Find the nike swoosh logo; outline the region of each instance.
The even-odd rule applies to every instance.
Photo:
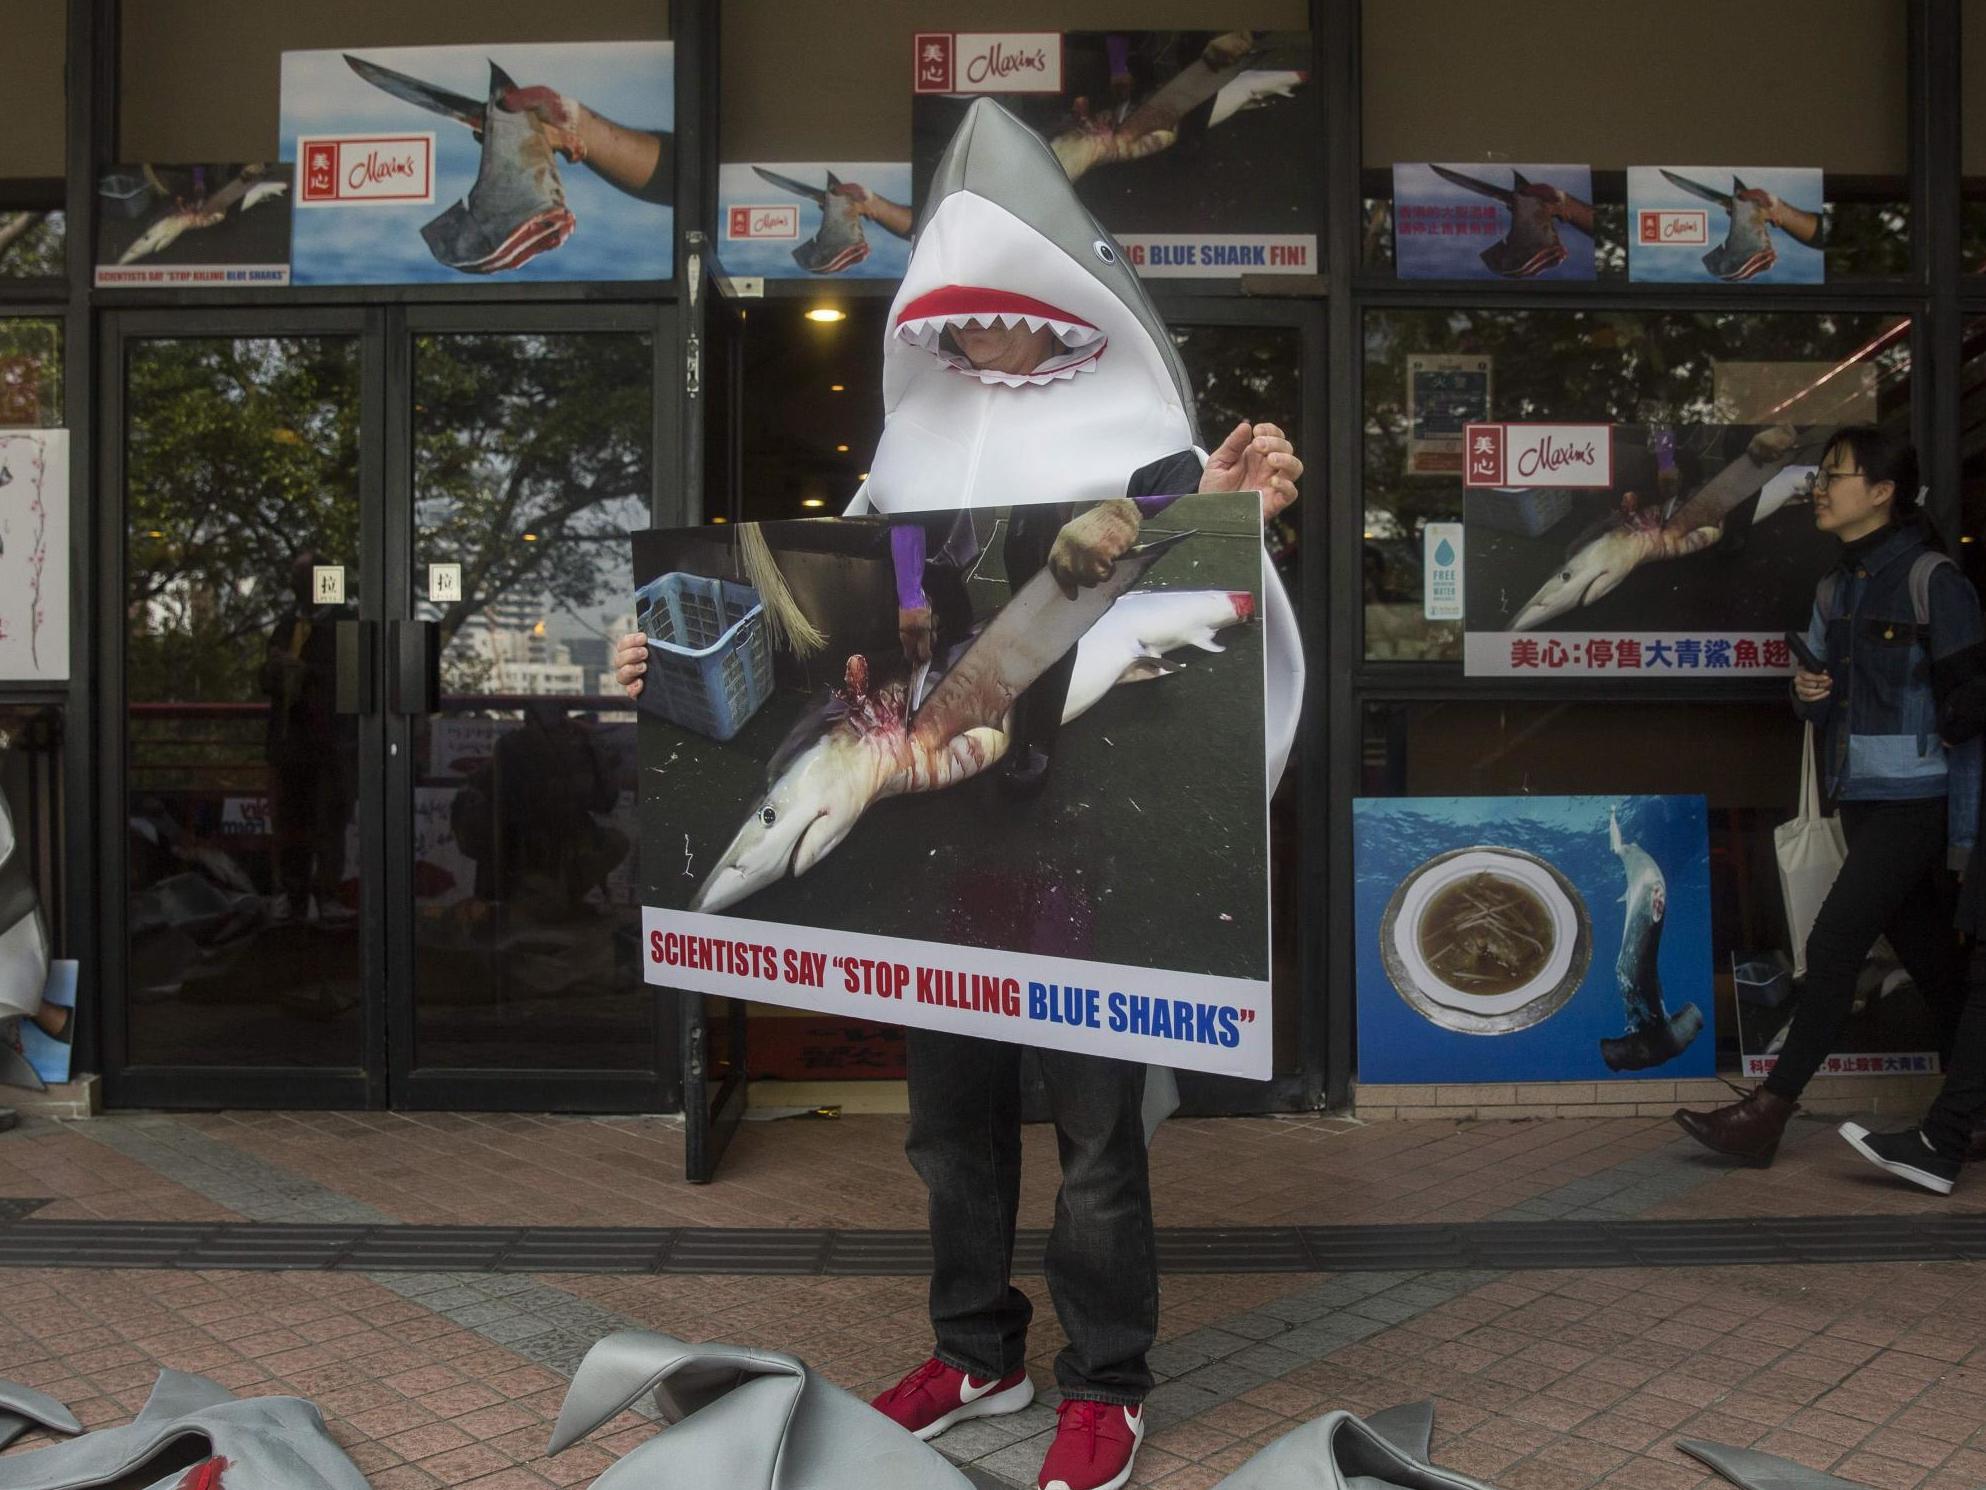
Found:
[[[960,1396],[962,1403],[968,1404],[976,1401],[988,1394],[998,1385],[997,1379],[992,1379],[980,1385],[975,1385],[968,1374],[961,1379]]]

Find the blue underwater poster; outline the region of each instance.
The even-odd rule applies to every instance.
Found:
[[[673,274],[674,113],[673,50],[668,42],[587,43],[358,49],[283,53],[280,134],[282,158],[295,166],[291,248],[292,283],[305,285],[659,280]]]
[[[1635,167],[1628,170],[1629,279],[1633,282],[1819,284],[1825,281],[1824,172],[1814,168],[1760,168],[1721,166]]]
[[[1709,1077],[1715,1068],[1706,804],[1697,796],[1355,799],[1358,1079],[1375,1084],[1504,1082]]]
[[[1579,164],[1471,164],[1397,163],[1394,167],[1394,230],[1396,269],[1400,278],[1493,280],[1534,278],[1591,281],[1596,275],[1591,167]]]

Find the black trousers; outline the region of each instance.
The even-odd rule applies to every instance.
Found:
[[[1153,1213],[1142,1114],[1145,1066],[1111,1058],[1043,1049],[1038,1051],[1056,1132],[1062,1176],[1043,1264],[1047,1285],[1069,1342],[1055,1362],[1057,1382],[1065,1396],[1130,1405],[1142,1400],[1154,1383],[1145,1357],[1156,1335],[1159,1301]],[[938,1358],[982,1381],[1003,1378],[1023,1365],[1032,1304],[1011,1282],[1021,1171],[1020,1045],[913,1027],[906,1031],[910,1117],[906,1147],[912,1165],[927,1186],[933,1265],[929,1298]]]
[[[1072,648],[1019,696],[1014,707],[1012,759],[1024,764],[1028,748],[1052,753],[1059,731],[1076,662],[1076,648]],[[1057,536],[1072,514],[1072,504],[1051,503],[1012,507],[1002,557],[1010,589],[1017,590],[1044,567]]]
[[[1941,1155],[1955,1160],[1964,1158],[1974,1129],[1986,1118],[1986,940],[1974,942],[1967,977],[1966,1000],[1958,1020],[1956,1037],[1944,1085],[1922,1124],[1922,1132]]]
[[[1778,1060],[1764,1084],[1769,1092],[1795,1100],[1835,1047],[1852,1007],[1858,974],[1877,939],[1885,934],[1927,1002],[1939,1032],[1941,1050],[1950,1051],[1961,998],[1962,952],[1954,926],[1955,886],[1944,865],[1947,842],[1945,797],[1902,801],[1852,801],[1841,803],[1840,814],[1848,847],[1846,860],[1819,912],[1807,942],[1807,981]]]

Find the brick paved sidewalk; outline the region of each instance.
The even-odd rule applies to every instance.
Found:
[[[1683,1490],[1709,1481],[1670,1445],[1679,1434],[1757,1446],[1884,1490],[1980,1490],[1986,1468],[1986,1264],[1886,1263],[1850,1266],[1178,1276],[1165,1278],[1152,1430],[1134,1485],[1200,1490],[1299,1421],[1333,1406],[1367,1410],[1434,1396],[1436,1461],[1513,1490]],[[896,1278],[16,1270],[0,1340],[0,1373],[56,1394],[92,1427],[128,1419],[163,1364],[207,1373],[239,1391],[309,1395],[379,1490],[466,1485],[488,1490],[584,1484],[654,1428],[631,1414],[555,1461],[541,1456],[572,1364],[600,1334],[629,1325],[792,1351],[850,1390],[874,1391],[928,1350],[921,1280]],[[713,1187],[681,1184],[680,1127],[666,1119],[256,1112],[31,1123],[0,1139],[0,1195],[54,1197],[37,1218],[607,1225],[917,1227],[923,1199],[901,1156],[901,1118],[747,1124]],[[1771,1172],[1730,1171],[1701,1156],[1662,1119],[1354,1124],[1323,1117],[1171,1123],[1153,1149],[1154,1187],[1162,1226],[1986,1210],[1986,1174],[1945,1202],[1876,1176],[1822,1124],[1799,1122]],[[1053,1425],[1052,1390],[1024,1414],[954,1429],[937,1446],[1017,1486],[1029,1486]],[[1023,1225],[1046,1225],[1055,1186],[1052,1133],[1029,1129]],[[1031,1357],[1038,1387],[1049,1388],[1060,1337],[1039,1279],[1025,1279],[1039,1309]]]

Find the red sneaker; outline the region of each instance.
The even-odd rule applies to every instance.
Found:
[[[1130,1407],[1077,1399],[1063,1401],[1058,1410],[1058,1429],[1038,1478],[1038,1490],[1120,1490],[1130,1479],[1135,1455],[1145,1433],[1141,1406]]]
[[[1000,1381],[979,1381],[933,1357],[873,1400],[871,1405],[923,1441],[935,1437],[961,1421],[1017,1412],[1031,1403],[1035,1392],[1024,1366]]]

